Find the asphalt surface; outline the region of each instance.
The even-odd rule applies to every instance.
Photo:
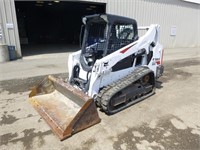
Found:
[[[165,62],[165,73],[157,82],[156,94],[116,114],[109,116],[98,110],[102,122],[85,130],[84,130],[61,142],[59,140],[52,132],[49,127],[33,108],[28,101],[28,95],[30,92],[30,87],[34,86],[44,78],[44,76],[31,77],[27,78],[12,79],[0,81],[0,93],[1,97],[0,102],[0,149],[4,150],[15,149],[23,149],[27,150],[32,149],[57,149],[66,150],[64,149],[87,150],[91,149],[98,150],[111,149],[118,150],[136,150],[134,149],[143,150],[165,149],[186,150],[200,150],[200,74],[200,58],[198,54],[196,57],[189,58],[183,57],[177,60],[171,59]],[[66,73],[56,74],[57,77],[67,78],[67,74]],[[177,52],[177,57],[180,55]]]

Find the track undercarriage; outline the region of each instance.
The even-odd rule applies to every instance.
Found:
[[[155,80],[153,72],[148,68],[143,66],[142,66],[133,71],[132,73],[126,76],[120,80],[105,87],[101,90],[97,97],[97,104],[102,110],[108,114],[113,114],[118,112],[128,107],[133,104],[138,102],[154,94],[155,90]]]

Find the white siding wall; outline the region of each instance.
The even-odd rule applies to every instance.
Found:
[[[21,49],[19,40],[19,36],[17,23],[16,16],[14,0],[0,0],[0,22],[2,26],[4,35],[3,39],[3,43],[6,43],[8,45],[14,45],[16,49],[17,55],[19,57],[21,57]],[[7,23],[13,23],[13,29],[8,29],[6,26]]]
[[[198,46],[200,49],[200,6],[199,4],[198,13]]]
[[[161,24],[161,42],[165,48],[172,48],[191,47],[195,47],[199,46],[200,26],[200,5],[186,2],[178,0],[89,0],[87,1],[104,2],[108,4],[106,9],[107,13],[115,14],[129,17],[133,18],[137,20],[139,26],[145,25],[143,26],[149,25],[153,23]],[[172,26],[176,26],[177,32],[177,36],[170,36],[170,31]]]

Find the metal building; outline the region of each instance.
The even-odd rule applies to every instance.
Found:
[[[0,0],[0,44],[4,43],[8,45],[14,45],[16,49],[18,58],[22,57],[22,45],[44,41],[48,44],[54,41],[58,43],[63,40],[69,42],[73,42],[78,43],[78,34],[80,31],[81,22],[76,20],[80,20],[82,16],[95,13],[107,13],[130,17],[136,19],[138,23],[138,26],[147,26],[155,23],[161,25],[161,42],[165,48],[177,48],[200,47],[200,0],[88,0],[66,1],[41,1],[43,0],[21,2],[18,0]],[[61,20],[57,20],[62,15]],[[51,7],[51,10],[48,8]]]

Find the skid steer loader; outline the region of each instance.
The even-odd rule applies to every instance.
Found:
[[[50,126],[54,132],[62,140],[72,135],[73,134],[100,122],[96,106],[100,107],[101,110],[108,114],[113,114],[134,104],[155,93],[155,80],[161,76],[164,70],[163,63],[163,47],[159,42],[160,29],[159,25],[154,24],[147,27],[142,27],[138,28],[135,20],[129,18],[107,14],[96,14],[94,15],[87,16],[82,19],[84,25],[80,36],[82,40],[81,41],[82,49],[69,55],[68,64],[69,75],[67,83],[61,79],[50,76],[46,77],[41,83],[34,87],[29,96],[30,101],[34,107]],[[138,35],[138,30],[146,30],[146,33],[140,37]]]

